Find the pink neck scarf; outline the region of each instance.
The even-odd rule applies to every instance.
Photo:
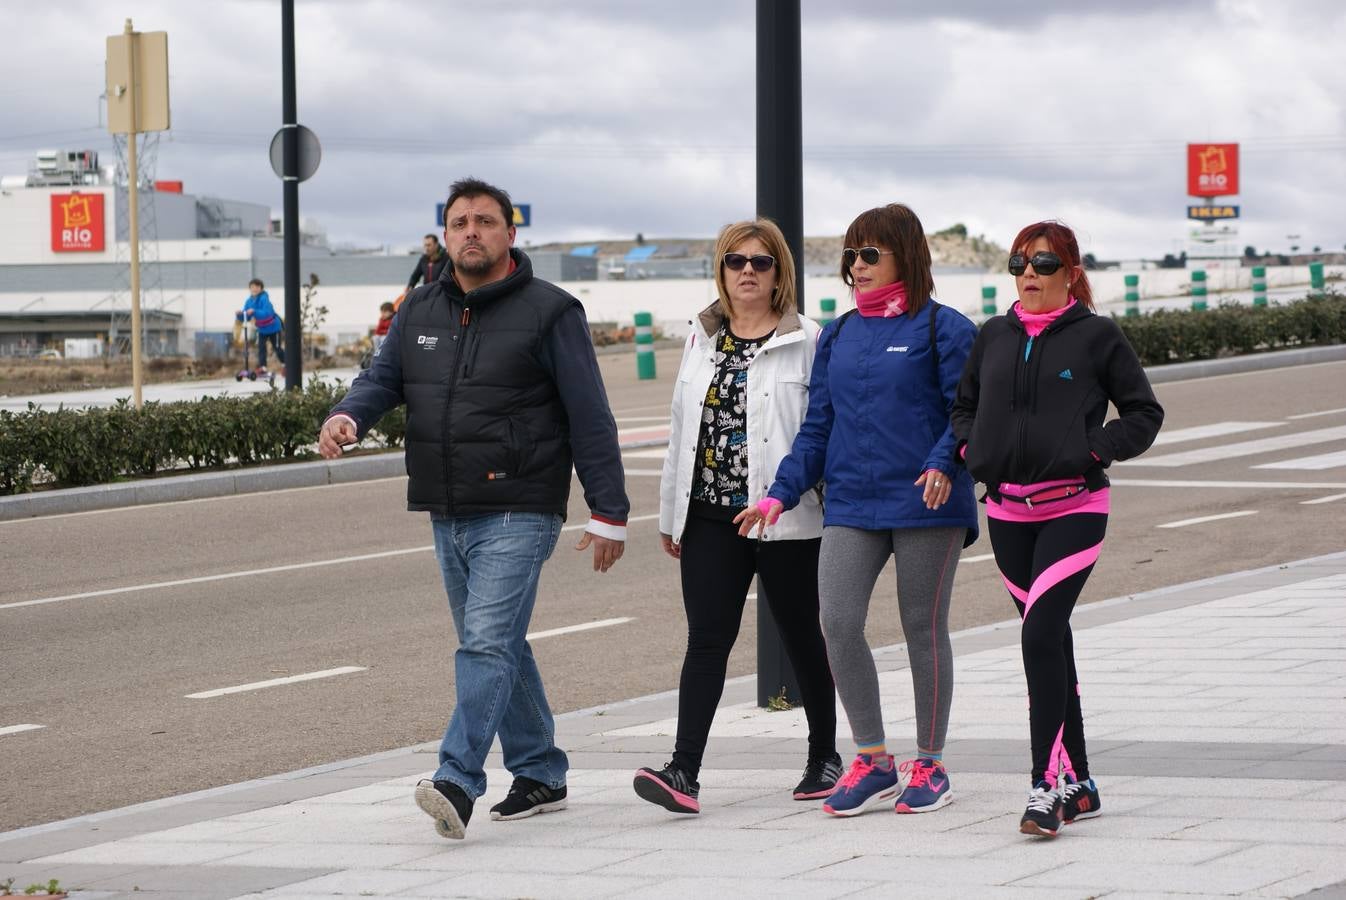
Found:
[[[1031,337],[1036,337],[1052,323],[1074,305],[1076,301],[1072,295],[1066,305],[1043,313],[1033,313],[1026,311],[1021,303],[1017,301],[1014,308],[1017,316],[1024,325],[1026,333]]]
[[[856,308],[861,316],[870,317],[896,317],[906,312],[906,288],[903,282],[898,281],[870,291],[855,290]]]

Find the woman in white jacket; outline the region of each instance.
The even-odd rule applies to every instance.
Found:
[[[676,813],[699,813],[699,768],[753,576],[758,573],[799,682],[809,728],[809,752],[803,778],[792,795],[798,800],[827,798],[842,772],[835,746],[836,715],[834,689],[819,621],[817,569],[823,515],[818,495],[808,496],[755,539],[740,537],[732,519],[772,483],[780,460],[788,455],[807,408],[809,375],[820,327],[797,312],[794,262],[781,230],[767,219],[726,225],[715,246],[717,299],[692,324],[672,398],[670,439],[661,482],[660,529],[664,551],[679,561],[689,638],[680,678],[678,727],[673,759],[661,769],[641,768],[633,782],[637,795]]]

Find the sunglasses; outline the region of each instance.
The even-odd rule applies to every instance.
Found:
[[[1021,276],[1025,273],[1027,266],[1031,264],[1038,276],[1049,276],[1055,273],[1063,266],[1063,262],[1056,254],[1048,252],[1038,252],[1030,258],[1021,253],[1016,253],[1010,256],[1008,262],[1008,271],[1015,276]]]
[[[776,261],[772,256],[765,254],[754,255],[750,257],[742,254],[734,253],[726,253],[723,257],[723,264],[732,271],[742,271],[746,265],[750,264],[755,272],[762,273],[771,270],[775,265]]]
[[[871,246],[867,246],[859,249],[849,248],[843,248],[843,264],[848,267],[855,265],[857,257],[868,265],[876,265],[882,255],[892,255],[895,251],[884,250]]]

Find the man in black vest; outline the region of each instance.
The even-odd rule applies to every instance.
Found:
[[[409,293],[373,361],[322,425],[319,448],[324,457],[337,458],[394,406],[407,404],[408,509],[429,511],[439,561],[459,642],[455,657],[457,703],[440,747],[438,771],[417,786],[416,800],[444,837],[463,838],[475,799],[486,791],[484,761],[498,732],[513,783],[506,798],[490,810],[493,819],[514,819],[565,808],[568,759],[554,743],[554,722],[526,635],[542,566],[555,547],[567,508],[572,465],[582,485],[591,517],[576,550],[592,548],[594,571],[605,572],[622,556],[629,508],[617,435],[581,304],[557,287],[534,277],[528,257],[514,247],[513,205],[505,191],[469,177],[453,184],[445,208],[445,238],[450,264],[438,279]]]
[[[444,248],[440,243],[438,236],[434,234],[426,234],[423,240],[423,248],[424,252],[410,276],[407,286],[407,291],[413,290],[423,279],[425,284],[429,284],[437,280],[450,260]]]

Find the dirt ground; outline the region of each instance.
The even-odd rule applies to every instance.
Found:
[[[0,359],[0,396],[16,396],[129,385],[133,382],[130,358],[76,360],[54,359]],[[149,384],[226,377],[242,367],[242,354],[235,358],[198,361],[184,357],[151,358],[144,363],[142,383]]]

